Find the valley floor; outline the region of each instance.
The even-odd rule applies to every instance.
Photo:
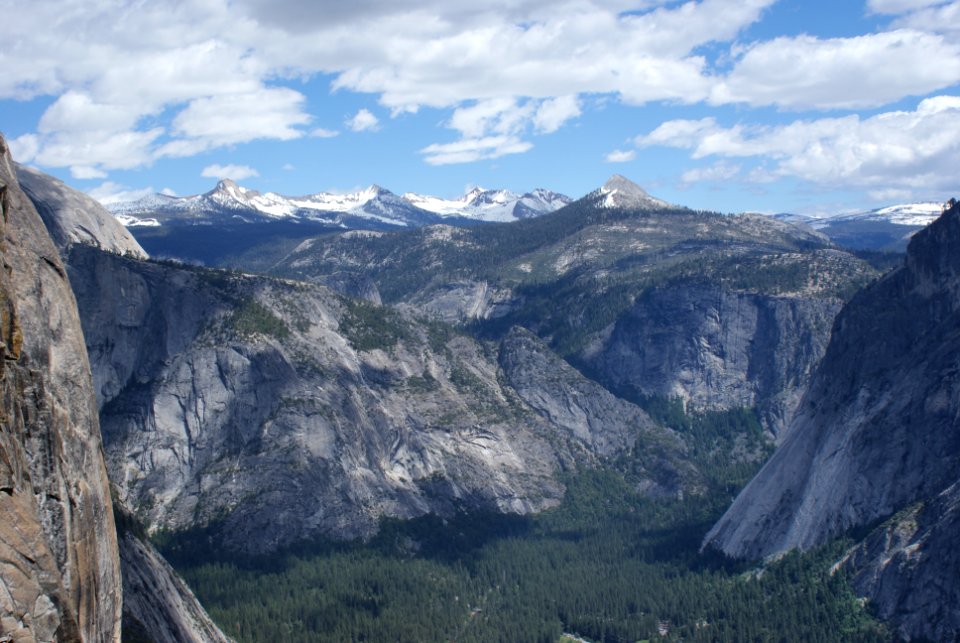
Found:
[[[639,496],[629,484],[629,475],[612,468],[582,472],[568,479],[567,499],[559,508],[531,517],[462,513],[447,519],[427,517],[407,522],[386,522],[371,543],[311,543],[271,557],[238,560],[226,558],[203,546],[201,534],[188,534],[166,541],[164,550],[194,588],[216,622],[239,641],[468,641],[552,642],[579,637],[586,641],[609,642],[648,640],[722,641],[887,641],[891,635],[872,618],[841,576],[829,575],[830,564],[844,551],[842,543],[811,553],[789,555],[762,571],[698,554],[700,540],[730,499],[723,493],[684,500],[653,500]]]

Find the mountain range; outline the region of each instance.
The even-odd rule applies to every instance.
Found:
[[[487,190],[476,188],[453,200],[407,193],[401,196],[374,184],[359,192],[340,194],[322,192],[300,197],[291,197],[269,192],[263,193],[243,187],[229,179],[223,179],[210,191],[201,195],[182,197],[154,194],[135,201],[108,204],[108,209],[127,227],[192,224],[239,221],[303,220],[326,223],[345,228],[418,226],[449,220],[461,219],[465,221],[513,221],[554,211],[570,202],[571,198],[544,189],[518,194],[505,190]]]
[[[827,235],[839,245],[851,248],[903,252],[913,235],[939,217],[944,209],[943,204],[931,202],[915,202],[884,207],[872,210],[823,216],[816,216],[781,213],[773,216],[780,220],[792,223],[807,225]]]
[[[460,226],[481,223],[518,221],[553,212],[571,203],[571,197],[539,188],[523,194],[502,190],[472,189],[455,200],[409,193],[398,195],[375,184],[358,192],[344,194],[323,192],[300,197],[293,197],[246,188],[224,178],[208,193],[184,197],[153,194],[135,201],[109,203],[106,207],[143,242],[163,256],[178,247],[194,245],[193,237],[203,237],[202,243],[217,243],[209,235],[197,230],[160,231],[150,229],[163,226],[179,228],[197,224],[234,227],[234,239],[245,236],[235,226],[270,223],[301,224],[300,227],[283,229],[278,236],[306,238],[321,229],[390,229],[446,223]],[[942,213],[942,203],[918,202],[888,206],[868,211],[819,216],[784,213],[772,215],[777,220],[811,227],[823,233],[840,246],[855,249],[903,252],[911,236]],[[606,207],[664,208],[674,206],[652,196],[624,177],[615,174],[602,188]],[[282,226],[256,230],[254,237],[277,235]]]

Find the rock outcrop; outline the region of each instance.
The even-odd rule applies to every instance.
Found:
[[[66,272],[36,210],[20,188],[4,141],[0,136],[0,201],[3,213],[1,249],[3,269],[0,273],[0,327],[3,343],[0,430],[0,632],[10,641],[120,641],[121,587],[118,548],[87,356],[75,303]]]
[[[898,512],[905,512],[866,540],[848,560],[858,590],[878,603],[882,612],[908,637],[952,638],[960,635],[956,598],[960,576],[957,556],[956,501],[960,462],[960,233],[960,209],[956,205],[911,240],[905,265],[857,295],[838,315],[828,350],[806,393],[784,443],[707,536],[704,545],[738,558],[760,558],[792,549],[814,547],[853,528],[870,526]]]
[[[617,320],[610,332],[584,354],[586,364],[616,390],[630,391],[634,394],[682,399],[691,410],[757,408],[766,426],[781,437],[811,375],[825,351],[833,318],[841,307],[841,300],[814,296],[779,296],[724,288],[720,283],[690,283],[651,289]]]
[[[230,643],[231,639],[227,638],[211,620],[188,587],[150,542],[137,521],[118,505],[117,517],[123,580],[123,627],[125,639],[150,641],[154,643]]]
[[[850,551],[838,565],[848,572],[851,585],[859,595],[869,597],[874,611],[879,618],[894,623],[903,637],[942,641],[957,640],[960,630],[960,582],[960,549],[957,544],[960,531],[960,483],[955,483],[932,499],[914,504],[901,511]]]
[[[145,259],[147,255],[136,240],[118,220],[98,202],[89,196],[70,187],[54,177],[27,166],[16,165],[15,170],[20,186],[34,204],[55,243],[63,254],[70,245],[78,243],[94,246],[108,252]]]

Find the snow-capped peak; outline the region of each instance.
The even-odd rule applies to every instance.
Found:
[[[457,199],[446,199],[409,193],[404,194],[402,198],[414,206],[441,216],[455,216],[484,221],[511,221],[554,211],[570,203],[569,197],[541,189],[520,195],[508,190],[489,190],[476,186]]]
[[[461,217],[484,221],[511,221],[554,211],[572,201],[567,197],[541,189],[522,195],[505,190],[472,189],[458,199],[449,200],[410,193],[399,196],[376,184],[355,192],[345,193],[320,192],[304,196],[290,197],[272,192],[261,192],[241,186],[231,179],[222,179],[211,192],[183,198],[154,195],[132,202],[112,204],[107,207],[116,215],[123,215],[130,224],[145,217],[155,217],[154,221],[174,223],[213,222],[226,215],[234,220],[264,220],[290,218],[332,221],[345,225],[343,217],[362,218],[389,225],[421,225],[438,221],[437,217]]]
[[[609,208],[630,208],[647,209],[672,207],[668,203],[651,196],[640,186],[619,174],[613,174],[597,192],[603,197],[602,206]]]

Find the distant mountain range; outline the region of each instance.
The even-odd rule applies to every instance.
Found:
[[[457,199],[451,200],[411,193],[400,196],[375,184],[356,193],[338,194],[323,192],[300,197],[291,197],[269,192],[264,193],[241,186],[229,179],[223,179],[212,190],[200,195],[181,197],[153,194],[136,201],[110,204],[106,207],[127,227],[243,222],[291,221],[300,220],[330,224],[341,228],[370,227],[404,227],[425,225],[455,219],[480,222],[507,222],[531,217],[557,210],[573,201],[569,197],[543,189],[520,194],[505,190],[473,189]]]
[[[818,216],[784,213],[773,215],[779,220],[790,223],[807,225],[827,235],[838,245],[858,249],[875,249],[903,251],[913,234],[937,219],[944,210],[943,204],[934,202],[917,202],[895,205],[866,211],[825,216]]]
[[[285,222],[299,228],[299,224],[319,225],[329,230],[410,228],[440,223],[467,225],[477,223],[518,221],[553,212],[574,202],[569,196],[539,188],[522,194],[506,190],[472,189],[454,200],[409,192],[399,195],[377,185],[352,193],[340,194],[321,192],[305,196],[293,197],[246,188],[229,179],[218,181],[214,189],[204,194],[182,197],[154,194],[135,201],[115,203],[106,206],[123,225],[136,231],[138,238],[153,235],[148,229],[201,225],[228,226],[237,224]],[[890,206],[867,211],[824,216],[782,213],[771,216],[782,222],[809,226],[824,234],[840,246],[855,249],[903,251],[912,235],[938,217],[944,209],[941,203],[917,202]],[[623,176],[613,175],[602,187],[582,198],[593,200],[600,208],[671,209],[679,207],[652,196]]]

